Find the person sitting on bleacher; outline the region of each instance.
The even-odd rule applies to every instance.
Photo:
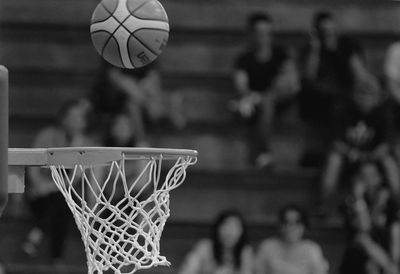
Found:
[[[300,207],[296,205],[288,205],[281,209],[278,214],[280,234],[278,237],[274,237],[267,239],[260,244],[256,258],[256,274],[324,274],[328,273],[328,263],[324,258],[320,246],[315,242],[303,238],[306,229],[308,225],[308,219],[304,210]]]
[[[247,230],[242,215],[235,211],[225,211],[220,213],[213,225],[210,239],[205,239],[198,242],[185,259],[179,273],[182,274],[253,274],[253,252],[247,240]]]
[[[398,273],[398,269],[400,260],[400,217],[399,204],[395,196],[391,191],[389,186],[385,182],[383,174],[377,162],[363,162],[355,169],[355,173],[352,177],[352,184],[350,193],[346,196],[343,208],[346,226],[349,233],[346,250],[343,259],[340,274],[357,274],[380,273]]]
[[[392,156],[390,143],[392,123],[391,114],[385,103],[381,86],[375,78],[370,77],[362,79],[356,83],[353,93],[351,101],[345,105],[339,113],[335,123],[333,145],[331,150],[328,155],[325,169],[322,178],[322,186],[321,201],[327,207],[330,199],[344,170],[361,161],[370,160],[378,161],[382,166],[388,180],[388,184],[392,192],[398,195],[400,187],[399,174],[398,168],[393,156]]]
[[[161,77],[156,65],[154,64],[133,70],[116,68],[104,62],[101,74],[90,95],[89,98],[93,104],[95,112],[100,120],[103,116],[106,124],[111,117],[123,109],[127,110],[131,117],[130,119],[136,132],[138,146],[148,146],[148,124],[161,122],[165,119],[177,128],[184,128],[186,121],[181,112],[181,98],[175,94],[167,94],[162,90]]]
[[[103,145],[107,147],[139,147],[138,140],[135,124],[131,122],[131,117],[128,110],[123,109],[119,112],[114,114],[110,120],[104,140]],[[139,196],[143,199],[151,195],[150,187],[146,187],[146,183],[148,179],[148,176],[144,175],[138,178],[141,173],[145,168],[147,163],[146,161],[126,161],[124,164],[124,169],[127,186],[131,187],[134,182],[135,186],[131,191],[131,194],[141,192],[143,193]],[[124,198],[125,192],[124,185],[121,181],[115,185],[109,182],[104,189],[104,195],[109,198],[112,204],[117,204]],[[104,175],[100,173],[99,177],[105,176],[108,176],[107,171]],[[117,176],[116,174],[112,174],[113,178]],[[101,181],[106,181],[105,177]],[[101,170],[105,172],[106,168]]]
[[[359,43],[350,37],[343,35],[339,33],[335,16],[330,11],[320,11],[315,14],[312,21],[312,28],[306,46],[301,55],[302,86],[299,98],[300,113],[302,117],[310,126],[310,128],[317,137],[310,140],[308,150],[305,155],[303,161],[303,165],[319,165],[323,156],[325,148],[330,139],[330,128],[335,116],[335,108],[348,99],[352,87],[356,78],[362,78],[366,73],[362,48]]]
[[[389,46],[387,50],[384,65],[384,74],[387,88],[389,93],[391,104],[395,119],[394,121],[396,138],[395,139],[395,152],[398,161],[400,158],[400,144],[399,140],[400,126],[400,42],[396,41]]]
[[[32,167],[28,169],[27,178],[27,195],[34,219],[34,226],[28,234],[26,241],[21,248],[30,256],[36,256],[39,250],[39,246],[44,238],[48,238],[49,249],[52,262],[58,265],[62,260],[65,242],[69,228],[69,221],[72,220],[72,215],[69,210],[63,195],[58,189],[52,178],[50,169],[36,167]],[[91,146],[95,145],[91,138],[86,135],[87,121],[87,116],[91,107],[90,103],[86,100],[80,99],[76,99],[67,102],[61,107],[57,123],[41,130],[34,139],[33,148],[66,147],[72,147]]]
[[[252,128],[250,129],[251,139],[251,158],[254,158],[256,166],[260,167],[264,167],[269,165],[274,161],[270,149],[270,141],[273,130],[273,124],[275,116],[275,109],[277,104],[292,97],[299,87],[297,71],[293,60],[287,50],[274,44],[273,37],[273,33],[272,18],[267,14],[254,14],[250,16],[248,24],[250,34],[252,35],[250,47],[236,59],[234,75],[234,81],[235,87],[241,97],[235,107],[241,116],[250,122]]]

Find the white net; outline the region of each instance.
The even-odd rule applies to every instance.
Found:
[[[102,273],[108,270],[118,273],[133,273],[140,269],[146,269],[154,266],[169,265],[167,259],[160,255],[160,239],[166,221],[170,214],[169,209],[169,192],[182,184],[186,176],[186,168],[196,163],[196,156],[179,156],[169,169],[165,176],[161,164],[168,161],[161,154],[156,157],[138,158],[129,158],[124,155],[121,160],[113,161],[106,166],[89,166],[78,164],[69,169],[62,165],[50,166],[53,179],[65,198],[81,233],[87,256],[89,274]]]

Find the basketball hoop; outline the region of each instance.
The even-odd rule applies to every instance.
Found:
[[[160,239],[166,221],[170,215],[169,206],[169,192],[182,184],[185,180],[187,167],[196,163],[197,159],[197,152],[190,150],[156,149],[139,148],[69,148],[44,149],[45,156],[40,158],[45,163],[39,164],[50,167],[53,180],[64,196],[82,236],[87,257],[88,274],[100,273],[111,270],[119,274],[130,274],[140,270],[162,265],[166,266],[170,264],[165,257],[160,255]]]

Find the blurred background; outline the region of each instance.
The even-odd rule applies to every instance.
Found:
[[[89,28],[91,15],[99,0],[14,0],[0,2],[0,63],[8,67],[10,74],[10,147],[31,147],[39,144],[38,137],[43,129],[63,123],[66,102],[82,101],[88,117],[84,129],[92,145],[128,145],[195,149],[199,151],[199,161],[189,172],[185,184],[171,194],[171,213],[161,241],[161,251],[171,262],[173,266],[155,268],[145,273],[177,273],[188,253],[199,240],[209,237],[212,224],[219,213],[227,209],[235,209],[245,216],[250,244],[256,253],[262,240],[278,234],[277,210],[288,204],[295,203],[306,209],[311,217],[311,224],[306,236],[319,244],[330,267],[329,273],[339,273],[348,241],[349,230],[340,209],[347,196],[357,196],[351,182],[341,191],[332,191],[338,183],[333,181],[351,181],[358,171],[341,179],[347,162],[373,162],[380,167],[378,172],[391,197],[398,197],[397,120],[398,112],[397,85],[400,81],[399,52],[395,42],[400,41],[400,2],[385,0],[221,0],[166,0],[162,2],[168,14],[171,28],[169,41],[161,56],[149,68],[133,73],[110,68],[104,64],[92,45]],[[267,13],[274,45],[280,45],[287,54],[284,60],[290,63],[294,88],[274,101],[274,114],[268,127],[268,149],[254,153],[252,146],[254,126],[253,116],[244,114],[243,99],[235,76],[246,69],[238,63],[238,58],[254,39],[256,27],[249,25],[249,18],[256,13]],[[0,261],[7,274],[86,273],[86,259],[79,233],[72,223],[62,254],[62,266],[54,266],[45,243],[39,241],[33,252],[26,249],[30,229],[36,225],[31,205],[32,195],[13,194],[0,225]],[[373,101],[383,105],[389,116],[375,116],[375,135],[382,135],[377,142],[385,145],[385,151],[371,151],[379,146],[365,149],[348,143],[343,151],[335,145],[345,143],[347,135],[335,114],[323,116],[340,105],[352,102],[358,89],[380,93]],[[333,68],[330,73],[343,72],[353,79],[359,74],[361,79],[339,88],[344,95],[329,91],[320,96],[307,90],[310,82],[328,83],[323,76],[307,77],[314,49],[319,55],[324,44],[315,29],[316,13],[325,11],[329,16],[321,18],[334,21],[336,35],[349,37],[358,46],[348,46],[344,51],[337,45],[337,55],[320,55],[319,63],[329,68],[329,61],[339,57],[347,64]],[[129,142],[110,141],[110,131],[130,135]],[[121,112],[126,112],[128,123],[112,127]],[[392,208],[393,221],[384,228],[397,226],[397,207]],[[362,123],[356,130],[357,139],[374,137],[364,135]],[[285,70],[279,61],[274,76],[278,77]],[[398,257],[387,248],[387,257],[397,263]],[[335,155],[344,158],[335,167]],[[377,128],[380,123],[390,122],[387,128]],[[341,129],[331,132],[337,123]],[[392,241],[400,248],[400,241]],[[315,47],[314,39],[321,40]],[[128,89],[138,89],[130,94]]]

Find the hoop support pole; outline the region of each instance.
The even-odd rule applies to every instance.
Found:
[[[0,217],[3,212],[7,203],[8,199],[8,145],[9,123],[9,96],[8,71],[6,67],[0,65]]]

